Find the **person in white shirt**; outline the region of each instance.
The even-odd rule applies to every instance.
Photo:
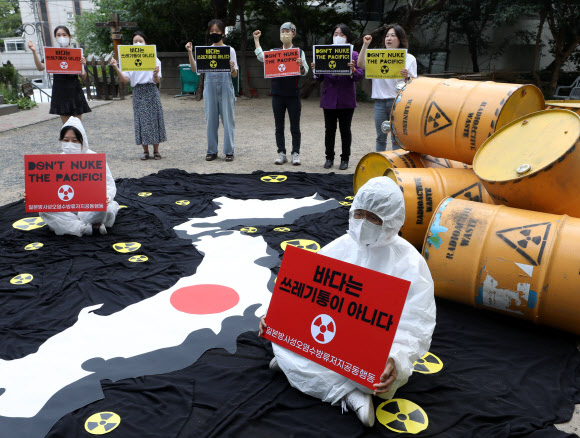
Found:
[[[405,68],[401,70],[401,79],[372,79],[372,97],[375,101],[374,112],[375,124],[377,136],[376,141],[376,152],[386,151],[387,134],[382,132],[381,125],[385,120],[390,120],[392,107],[399,90],[397,87],[409,79],[417,77],[417,65],[416,58],[407,51],[406,56]],[[387,49],[408,49],[408,42],[406,34],[403,28],[396,24],[387,25],[387,30],[384,42]],[[366,54],[367,49],[372,41],[372,35],[365,35],[360,55],[357,64],[359,68],[365,68]],[[392,141],[392,149],[398,149],[393,140]]]
[[[156,85],[160,82],[162,76],[160,59],[156,58],[156,66],[153,71],[134,71],[124,72],[119,69],[116,59],[112,57],[110,63],[114,67],[120,82],[127,83],[130,81],[133,92],[132,98],[133,102],[134,116],[135,140],[137,145],[142,145],[143,149],[143,154],[140,160],[146,160],[150,158],[148,145],[154,145],[153,157],[156,161],[162,158],[159,152],[159,143],[167,141],[163,113],[159,92]],[[133,34],[133,45],[147,45],[147,40],[146,35],[139,31]]]

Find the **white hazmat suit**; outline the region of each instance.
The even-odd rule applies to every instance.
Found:
[[[398,374],[389,391],[379,395],[386,399],[392,398],[398,388],[407,382],[413,371],[413,363],[429,350],[436,319],[436,309],[434,297],[434,285],[426,262],[413,246],[397,235],[405,220],[404,198],[397,184],[387,177],[378,177],[368,181],[357,193],[350,210],[349,230],[347,234],[335,240],[320,250],[320,254],[410,281],[411,284],[389,356],[394,359]],[[349,379],[276,344],[272,344],[278,364],[287,377],[291,385],[304,393],[336,405],[348,394],[356,388],[370,395],[373,391],[360,385]],[[353,214],[356,209],[366,210],[380,217],[383,222],[382,226],[376,225],[365,226],[366,219],[354,219]],[[368,241],[370,234],[373,244],[360,244],[361,234],[364,241]],[[381,350],[381,345],[369,345],[368,349]],[[365,233],[364,229],[377,228],[375,233]],[[361,342],[354,338],[352,342]]]
[[[68,212],[40,213],[41,219],[58,235],[62,235],[66,234],[79,236],[86,235],[91,235],[93,231],[92,224],[102,224],[101,228],[101,234],[105,234],[107,230],[103,227],[111,227],[114,223],[119,209],[119,205],[114,199],[116,192],[116,187],[115,182],[108,165],[106,165],[106,188],[108,201],[107,210],[103,211],[77,212],[79,213]],[[89,149],[89,142],[84,128],[80,119],[71,116],[60,131],[72,126],[81,132],[83,139],[81,153],[95,154],[95,152]]]

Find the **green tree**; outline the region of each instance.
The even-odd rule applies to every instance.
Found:
[[[18,0],[7,0],[0,2],[0,38],[15,36],[15,32],[22,24],[19,4]]]

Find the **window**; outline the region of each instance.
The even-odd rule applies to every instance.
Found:
[[[381,21],[384,11],[384,0],[370,0],[364,1],[360,0],[358,1],[353,1],[353,10],[355,18],[359,20],[377,21]]]
[[[74,13],[72,12],[67,12],[67,19],[69,19],[69,20],[74,18]]]
[[[23,40],[21,41],[5,41],[5,48],[7,52],[24,51],[25,49],[25,45]]]

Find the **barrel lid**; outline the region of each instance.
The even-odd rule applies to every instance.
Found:
[[[476,154],[474,160],[474,170],[478,177],[484,180],[497,182],[508,181],[535,174],[555,162],[569,151],[576,143],[580,136],[580,115],[570,111],[557,109],[539,111],[517,119],[499,130],[485,141]]]
[[[392,165],[386,155],[376,152],[372,152],[363,156],[358,163],[354,173],[354,178],[353,183],[354,193],[356,194],[361,187],[369,180],[374,177],[383,176],[386,170],[392,167]]]

